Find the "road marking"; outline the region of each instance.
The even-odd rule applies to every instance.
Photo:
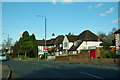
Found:
[[[102,79],[104,78],[94,75],[84,72],[80,71],[80,73],[88,75],[96,78]]]

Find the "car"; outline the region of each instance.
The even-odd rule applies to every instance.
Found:
[[[7,60],[7,58],[5,57],[7,57],[5,53],[0,53],[0,60]]]
[[[6,59],[9,60],[9,56],[6,56]]]

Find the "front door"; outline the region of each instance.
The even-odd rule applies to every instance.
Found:
[[[96,58],[95,52],[97,51],[94,49],[90,49],[90,58]]]

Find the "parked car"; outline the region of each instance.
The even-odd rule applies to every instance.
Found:
[[[9,60],[9,56],[6,56],[6,59]]]
[[[7,57],[5,53],[0,53],[0,60],[7,60],[7,58],[5,57]]]

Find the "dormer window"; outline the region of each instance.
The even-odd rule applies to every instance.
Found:
[[[67,47],[68,43],[66,42],[64,42],[64,47]]]
[[[62,44],[60,44],[60,47],[62,47]]]
[[[53,46],[56,47],[56,45]]]
[[[120,41],[120,35],[119,33],[119,38],[118,38]]]
[[[81,40],[76,40],[79,42],[81,42]]]
[[[77,46],[78,45],[77,41],[74,41],[74,46]]]

